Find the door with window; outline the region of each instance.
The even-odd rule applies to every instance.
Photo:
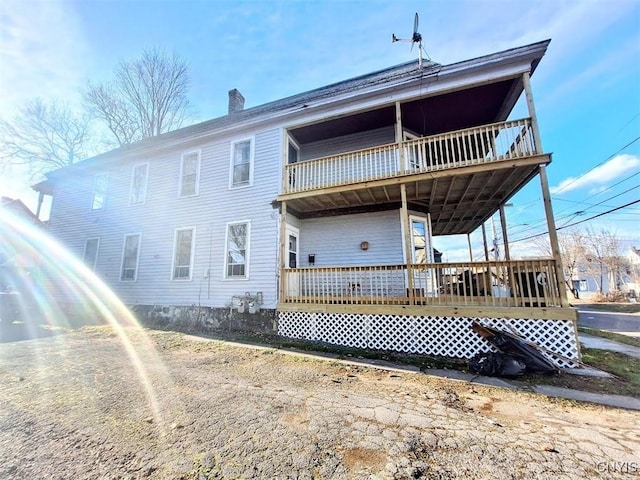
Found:
[[[296,164],[299,160],[299,147],[297,143],[289,136],[288,142],[287,157],[287,164],[292,165]],[[296,171],[295,166],[291,166],[293,167],[289,167],[289,175],[288,180],[290,189],[295,189],[297,185],[296,184]]]
[[[420,146],[417,144],[405,146],[406,168],[412,171],[417,170],[424,167],[424,163],[421,158]],[[413,140],[417,140],[419,137],[416,135],[407,131],[403,131],[403,141],[407,142]]]
[[[410,219],[411,230],[410,234],[411,248],[411,261],[414,266],[413,271],[413,283],[416,294],[421,297],[426,296],[437,296],[436,270],[432,268],[426,268],[425,264],[434,263],[433,252],[433,248],[431,242],[431,234],[430,217],[412,216],[411,214]]]
[[[286,246],[285,269],[295,269],[299,268],[298,260],[299,256],[299,229],[293,226],[287,225],[286,232]],[[301,287],[301,274],[296,272],[289,272],[286,276],[286,292],[288,296],[296,296],[300,295]]]

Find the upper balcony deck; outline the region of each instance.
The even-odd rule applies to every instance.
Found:
[[[550,162],[550,157],[542,153],[536,144],[531,118],[495,123],[394,143],[289,164],[284,167],[281,193],[277,200],[287,201],[290,208],[300,217],[322,215],[334,210],[347,212],[353,210],[400,202],[401,196],[399,186],[404,183],[407,190],[407,200],[428,209],[434,214],[434,235],[466,233],[475,229],[507,199],[528,182],[536,173],[538,166]]]

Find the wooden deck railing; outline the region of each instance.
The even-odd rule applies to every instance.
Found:
[[[433,171],[524,157],[537,154],[530,118],[491,124],[403,142],[404,165],[401,165],[398,143],[389,144],[286,165],[284,175],[284,193],[293,193],[359,182],[388,178],[401,175]]]
[[[473,262],[437,263],[414,265],[396,265],[284,269],[284,291],[281,299],[285,303],[329,304],[333,303],[379,305],[427,305],[460,306],[473,305],[503,307],[562,307],[561,294],[565,290],[558,285],[554,259]]]

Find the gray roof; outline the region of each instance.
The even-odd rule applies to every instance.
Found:
[[[65,168],[64,170],[93,166],[97,163],[132,153],[169,146],[176,141],[199,137],[216,131],[229,129],[250,120],[259,121],[262,117],[266,120],[276,113],[289,111],[292,113],[306,108],[311,104],[339,95],[342,95],[368,88],[387,85],[391,86],[434,74],[440,76],[451,73],[482,67],[494,63],[507,61],[512,58],[531,57],[531,71],[533,72],[547,48],[550,40],[539,42],[443,66],[432,61],[424,61],[420,70],[417,60],[408,62],[349,79],[257,106],[185,127],[114,149]],[[46,181],[32,187],[37,190],[45,185]],[[49,173],[46,177],[55,176],[61,169]]]

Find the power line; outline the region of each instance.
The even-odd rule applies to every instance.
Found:
[[[640,199],[637,199],[637,200],[630,202],[626,204],[607,211],[598,214],[588,218],[563,227],[562,228],[567,228],[571,226],[574,226],[599,217],[627,207],[634,204],[639,203],[640,203]]]
[[[568,183],[559,188],[554,194],[556,194],[565,189],[572,184],[592,171],[601,166],[609,160],[611,159],[628,147],[637,141],[640,140],[640,136],[638,136],[604,160],[585,172]]]
[[[639,140],[640,136],[638,136],[619,149],[604,160],[559,189],[556,194],[587,174],[602,165]],[[562,210],[554,215],[554,218],[557,222],[566,218],[570,221],[576,216],[584,213],[591,208],[602,204],[622,194],[618,194],[594,205],[583,203],[589,207],[582,211],[560,216],[561,213],[566,212],[569,208]],[[626,177],[592,196],[597,196],[634,177],[640,175],[640,171]],[[521,231],[534,230],[547,221],[543,218],[525,226]],[[551,198],[555,201],[561,200],[570,202],[572,201],[563,199],[554,196]],[[522,207],[537,203],[539,199],[529,202]],[[632,118],[627,124],[631,123],[640,113]],[[568,227],[572,225],[564,225],[556,229]],[[546,233],[534,235],[532,238],[546,234]],[[635,188],[635,187],[622,193],[625,193]]]
[[[625,177],[620,180],[612,185],[608,187],[603,190],[596,193],[589,198],[592,198],[597,196],[607,191],[608,191],[626,181],[640,174],[640,169],[639,171]],[[562,201],[570,201],[553,196],[552,199],[555,201],[561,200]],[[562,213],[570,209],[568,207],[556,213],[558,214]],[[604,201],[606,201],[615,197],[611,197],[608,199]]]
[[[612,209],[595,215],[590,217],[571,224],[565,225],[556,229],[556,231],[574,226],[594,219],[602,216],[619,210],[635,204],[640,203],[640,199],[636,200],[621,206]],[[539,237],[548,234],[548,231],[538,234],[511,241],[509,243],[514,243]]]
[[[633,144],[640,139],[640,135],[619,149],[604,160],[559,189],[556,194],[566,188],[573,183],[595,169],[604,164],[609,160]],[[626,177],[594,195],[595,196],[599,195],[632,178],[640,174],[640,171]],[[523,229],[524,231],[531,230],[546,222],[544,218],[537,221],[533,221],[530,225]],[[566,208],[553,215],[556,220],[561,220],[567,217],[570,217],[569,221],[577,214],[569,214],[562,217],[558,215],[570,209]],[[522,208],[535,203],[541,199],[536,199],[538,200],[531,201],[520,207]],[[623,128],[623,129],[637,117],[640,113],[637,113]],[[551,199],[555,200],[565,200],[559,198],[554,195]],[[612,197],[604,201],[611,199],[616,197]]]
[[[555,221],[560,221],[568,218],[566,222],[572,221],[574,217],[584,214],[588,210],[594,207],[599,206],[609,201],[637,188],[640,188],[640,184],[633,187],[613,196],[609,197],[602,201],[596,204],[588,204],[584,202],[578,202],[560,198],[552,197],[554,201],[562,201],[585,205],[588,207],[583,210],[571,213],[562,216],[558,215],[570,209],[568,208],[562,210],[554,215]],[[640,171],[637,172],[626,177],[607,188],[593,195],[593,197],[597,196],[630,179],[640,174]],[[523,232],[536,229],[541,224],[545,223],[546,219],[534,221],[520,231]],[[605,207],[609,207],[606,204]]]

